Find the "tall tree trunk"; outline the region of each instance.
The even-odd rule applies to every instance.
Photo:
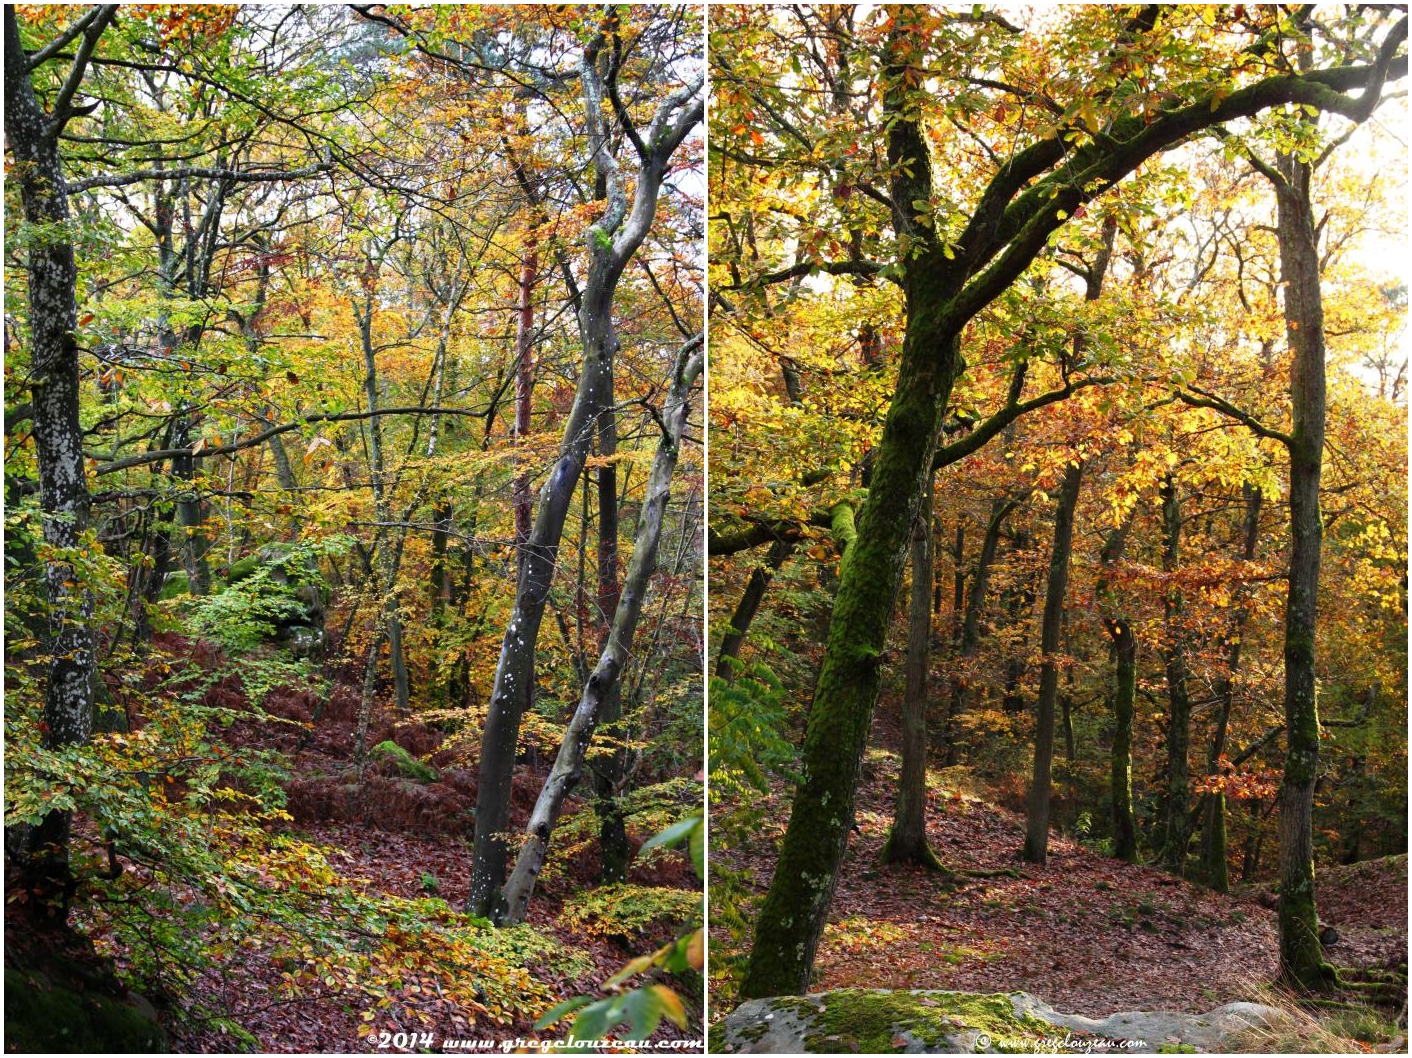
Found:
[[[1290,384],[1292,405],[1289,484],[1291,547],[1289,564],[1284,652],[1287,747],[1279,799],[1280,879],[1279,931],[1281,976],[1286,983],[1300,989],[1323,989],[1337,980],[1332,967],[1324,961],[1318,933],[1313,855],[1313,800],[1318,771],[1320,725],[1316,693],[1316,631],[1322,536],[1320,486],[1326,415],[1325,337],[1316,230],[1310,193],[1311,165],[1291,155],[1281,155],[1277,162],[1277,224],[1287,341],[1293,353]]]
[[[33,432],[39,475],[43,535],[50,552],[44,568],[48,634],[41,740],[46,750],[86,743],[92,732],[96,670],[92,599],[77,561],[89,526],[90,499],[84,467],[80,418],[76,288],[77,266],[69,229],[68,193],[60,159],[59,137],[71,114],[72,91],[56,102],[56,113],[46,114],[35,95],[28,61],[20,40],[15,6],[4,9],[5,86],[4,91],[5,133],[16,163],[10,175],[18,185],[26,227],[31,229],[25,251],[30,333],[30,382]],[[52,809],[28,832],[14,881],[28,893],[27,907],[36,918],[63,926],[76,884],[69,861],[70,812]],[[75,56],[66,82],[78,87],[98,39],[114,17],[114,5],[86,12],[87,24],[74,46]]]
[[[370,476],[379,545],[375,548],[378,565],[379,592],[381,599],[376,640],[385,636],[389,649],[397,711],[402,717],[408,713],[410,705],[410,686],[403,645],[397,586],[401,550],[392,543],[395,536],[404,531],[395,529],[391,501],[387,491],[384,441],[380,416],[372,415],[368,421]],[[372,329],[375,306],[373,293],[366,294],[361,311],[355,306],[361,337],[365,369],[364,386],[367,411],[376,413],[380,406],[379,383]]]
[[[857,778],[880,685],[883,649],[914,522],[937,443],[941,417],[963,363],[960,353],[960,323],[938,308],[949,304],[966,276],[952,266],[934,240],[919,237],[920,254],[909,263],[904,280],[905,333],[896,386],[883,427],[869,488],[847,561],[842,564],[823,661],[808,722],[799,783],[773,879],[756,921],[753,947],[740,990],[743,999],[804,992],[837,881],[838,870],[853,823]],[[929,155],[914,100],[905,86],[909,9],[899,8],[898,28],[889,36],[885,97],[893,203],[930,200],[932,182]],[[919,234],[909,209],[899,210],[894,222],[901,232]]]
[[[901,768],[893,824],[882,853],[883,862],[910,862],[935,870],[942,866],[928,844],[926,834],[926,783],[929,747],[927,735],[928,681],[932,633],[931,599],[933,568],[931,548],[933,496],[935,473],[928,476],[912,533],[911,552],[912,583],[911,588],[907,653],[905,668],[906,688],[902,706]]]
[[[678,355],[662,419],[664,427],[655,455],[638,524],[632,556],[607,639],[593,672],[587,681],[552,768],[527,822],[516,864],[504,888],[504,911],[499,920],[508,925],[523,921],[565,797],[581,777],[584,757],[605,703],[612,692],[631,653],[636,628],[656,563],[670,488],[690,408],[690,396],[704,364],[702,335],[685,344]]]
[[[1137,857],[1137,830],[1132,799],[1132,735],[1135,712],[1137,645],[1131,622],[1114,603],[1108,583],[1112,570],[1121,559],[1134,514],[1130,513],[1122,523],[1107,535],[1099,559],[1103,570],[1095,591],[1099,603],[1103,624],[1111,643],[1115,664],[1115,674],[1113,698],[1114,732],[1110,758],[1110,788],[1114,857],[1133,863]]]
[[[1236,676],[1238,672],[1248,611],[1242,598],[1236,608],[1226,639],[1226,671],[1214,688],[1218,703],[1218,712],[1207,760],[1207,777],[1217,777],[1224,752],[1235,696]],[[1223,893],[1228,891],[1229,881],[1225,795],[1220,789],[1205,793],[1202,809],[1203,820],[1200,853],[1203,880],[1212,889]],[[1243,486],[1245,509],[1242,532],[1241,560],[1247,564],[1256,558],[1260,515],[1263,493],[1247,481]]]
[[[1073,521],[1082,478],[1082,461],[1076,458],[1066,469],[1056,506],[1054,543],[1041,625],[1041,666],[1039,700],[1037,705],[1034,772],[1027,805],[1027,833],[1022,855],[1031,862],[1043,864],[1047,861],[1055,708],[1058,674],[1053,656],[1062,643],[1065,601],[1072,548]],[[1085,272],[1085,301],[1098,301],[1111,258],[1117,227],[1115,213],[1105,218],[1099,250]],[[1081,363],[1084,359],[1088,339],[1081,329],[1074,336],[1071,358],[1066,363]],[[1065,731],[1072,759],[1072,741],[1067,705],[1065,711]],[[1017,386],[1023,387],[1023,373],[1016,373]],[[1017,400],[1021,392],[1012,389],[1012,400]]]
[[[628,764],[628,752],[623,742],[622,717],[622,682],[615,680],[603,696],[598,722],[606,737],[617,743],[593,768],[594,809],[599,821],[600,880],[607,882],[623,881],[631,854],[620,798]],[[610,378],[607,402],[610,407],[600,418],[598,433],[599,456],[605,460],[597,472],[598,525],[597,558],[598,589],[595,609],[602,629],[599,645],[600,652],[607,647],[621,592],[619,577],[619,500],[616,474],[617,436],[617,411],[613,407],[615,382]]]
[[[1033,776],[1027,800],[1026,838],[1022,852],[1024,860],[1042,865],[1047,861],[1055,713],[1058,684],[1058,666],[1055,656],[1061,644],[1062,624],[1072,548],[1073,524],[1082,478],[1082,462],[1076,459],[1066,467],[1056,502],[1054,537],[1041,622],[1041,664],[1039,698],[1037,704]]]
[[[1185,633],[1181,625],[1184,604],[1179,589],[1169,587],[1164,600],[1167,642],[1163,650],[1169,706],[1167,733],[1167,775],[1163,809],[1164,813],[1162,859],[1167,867],[1181,875],[1184,871],[1189,835],[1188,819],[1189,789],[1190,700],[1187,687],[1188,671],[1185,654]],[[1169,473],[1161,484],[1162,513],[1164,536],[1163,568],[1169,577],[1178,571],[1180,558],[1181,510],[1178,482]]]

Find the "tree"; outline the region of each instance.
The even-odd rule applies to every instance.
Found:
[[[1041,625],[1041,670],[1039,696],[1036,708],[1036,727],[1033,775],[1027,799],[1027,824],[1023,855],[1026,860],[1043,865],[1047,861],[1052,762],[1059,663],[1055,656],[1059,651],[1072,548],[1074,519],[1083,475],[1083,459],[1075,457],[1066,465],[1056,500],[1054,532]]]
[[[90,499],[84,467],[80,424],[76,288],[77,268],[69,222],[68,190],[58,146],[66,126],[81,112],[77,99],[97,43],[117,13],[116,4],[89,8],[44,47],[27,51],[21,40],[15,8],[7,5],[4,15],[5,63],[5,118],[28,231],[27,294],[31,307],[31,410],[39,471],[44,540],[53,551],[45,569],[48,628],[43,723],[45,748],[54,748],[87,742],[93,723],[95,663],[91,597],[78,571],[89,527]],[[56,808],[25,836],[21,867],[31,910],[63,926],[75,884],[68,865],[70,813]],[[75,52],[47,109],[39,102],[33,75],[72,44]]]
[[[1241,59],[1220,71],[1218,87],[1171,84],[1176,100],[1157,108],[1135,96],[1121,106],[1111,89],[1131,61],[1120,49],[1110,49],[1098,59],[1109,67],[1108,81],[1059,108],[1060,116],[1002,162],[997,157],[979,195],[956,214],[956,233],[937,223],[933,167],[925,133],[929,98],[922,71],[934,76],[937,55],[967,55],[996,34],[1011,32],[988,20],[976,25],[913,7],[883,11],[877,78],[882,91],[891,220],[904,250],[897,263],[907,316],[901,360],[851,558],[842,573],[805,742],[803,772],[775,875],[760,912],[743,994],[754,997],[804,990],[851,825],[856,776],[878,690],[882,648],[925,472],[931,464],[942,413],[961,367],[960,344],[965,325],[1015,282],[1072,214],[1153,157],[1207,128],[1254,115],[1285,102],[1356,114],[1363,103],[1350,89],[1375,98],[1388,76],[1402,76],[1399,30],[1384,36],[1376,64],[1341,63],[1303,73],[1254,77],[1237,71]],[[1114,29],[1109,12],[1102,25],[1110,41],[1139,42],[1172,32],[1183,11],[1148,7]],[[809,264],[803,271],[863,272],[863,263],[849,260]]]
[[[639,132],[625,111],[615,107],[625,142],[636,154],[630,204],[624,167],[615,156],[602,109],[617,94],[616,19],[608,15],[583,48],[577,71],[582,87],[587,158],[606,188],[605,209],[584,235],[589,258],[581,289],[578,317],[582,355],[579,386],[554,468],[541,491],[534,524],[524,546],[524,561],[497,668],[482,744],[469,910],[499,920],[508,910],[503,892],[511,787],[520,719],[530,704],[535,648],[570,500],[580,477],[599,418],[611,404],[612,364],[618,346],[613,303],[619,280],[650,230],[671,158],[703,115],[702,76],[697,74],[661,99],[645,130]]]
[[[662,435],[655,455],[635,539],[634,549],[603,653],[584,686],[582,696],[525,829],[525,838],[503,892],[506,908],[502,918],[507,925],[522,922],[546,855],[550,836],[561,811],[565,795],[579,781],[587,748],[609,697],[614,695],[621,673],[632,650],[636,628],[647,596],[649,581],[656,566],[670,484],[684,437],[692,392],[705,364],[700,335],[683,345],[676,358],[661,419]]]
[[[927,477],[922,505],[912,531],[911,560],[912,583],[910,591],[905,694],[902,705],[902,762],[893,824],[882,854],[883,862],[910,862],[935,870],[941,866],[928,844],[926,836],[926,773],[930,746],[927,735],[928,681],[932,634],[932,501],[935,485],[935,474]]]

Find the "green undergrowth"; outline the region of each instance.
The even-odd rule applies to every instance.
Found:
[[[691,890],[643,886],[624,883],[605,886],[576,894],[565,903],[560,915],[561,924],[587,935],[632,940],[660,939],[677,932],[699,914],[701,903],[700,894]]]

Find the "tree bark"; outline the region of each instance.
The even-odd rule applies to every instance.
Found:
[[[5,86],[4,91],[5,133],[16,163],[9,176],[18,184],[25,224],[34,229],[25,251],[30,333],[30,387],[44,539],[51,552],[44,569],[48,639],[41,740],[46,750],[86,743],[92,732],[96,670],[92,597],[77,562],[89,527],[90,499],[84,467],[80,418],[75,251],[69,229],[68,192],[60,158],[59,138],[70,116],[73,93],[56,101],[56,113],[46,114],[35,94],[29,64],[21,43],[15,7],[7,5],[4,11]],[[27,904],[36,918],[63,926],[76,883],[69,863],[70,812],[53,810],[29,831],[15,881],[29,892]],[[115,5],[89,10],[66,83],[79,84],[96,43],[115,15]]]
[[[570,722],[554,764],[531,813],[514,869],[504,888],[504,912],[499,921],[507,925],[522,922],[548,849],[549,840],[567,794],[580,779],[584,757],[604,706],[630,656],[637,625],[657,559],[666,506],[690,407],[690,395],[704,363],[703,342],[699,335],[680,350],[662,417],[665,427],[655,455],[638,524],[632,556],[605,647],[582,692],[580,702]]]
[[[1237,606],[1226,638],[1226,671],[1214,688],[1219,707],[1207,761],[1208,778],[1218,776],[1234,705],[1236,681],[1248,612],[1241,599]],[[1203,819],[1200,852],[1203,879],[1210,888],[1223,893],[1229,890],[1229,873],[1225,797],[1221,790],[1205,793],[1202,811]],[[1256,558],[1263,493],[1247,481],[1243,486],[1245,509],[1242,532],[1241,561],[1248,563]]]
[[[1061,644],[1062,623],[1072,550],[1073,524],[1082,478],[1082,462],[1076,459],[1066,467],[1056,502],[1054,538],[1041,623],[1041,664],[1039,698],[1037,704],[1033,776],[1027,800],[1026,838],[1022,852],[1024,860],[1042,865],[1047,862],[1055,712],[1059,673],[1055,655]]]
[[[594,807],[599,823],[600,880],[604,882],[624,881],[631,852],[624,815],[619,799],[626,774],[628,755],[622,743],[622,682],[616,680],[605,694],[599,714],[599,725],[606,735],[619,743],[593,767]],[[619,577],[619,502],[615,460],[618,450],[616,409],[612,408],[615,383],[610,376],[608,408],[600,418],[598,429],[598,454],[604,461],[598,469],[596,487],[598,506],[597,570],[598,586],[595,610],[601,630],[599,650],[605,649],[612,632],[611,620],[616,613],[621,593]]]
[[[1108,579],[1123,553],[1133,517],[1131,512],[1119,526],[1108,533],[1100,555],[1103,572],[1095,589],[1105,630],[1112,646],[1115,664],[1113,703],[1114,717],[1114,732],[1110,758],[1110,796],[1115,857],[1130,862],[1137,860],[1137,830],[1132,799],[1132,735],[1135,712],[1137,643],[1131,622],[1114,604],[1108,585]]]
[[[1284,652],[1287,748],[1279,800],[1280,888],[1279,920],[1281,977],[1287,985],[1303,990],[1325,989],[1336,981],[1335,971],[1323,958],[1316,910],[1313,853],[1313,800],[1318,771],[1320,726],[1316,692],[1316,627],[1322,539],[1320,488],[1326,417],[1325,338],[1316,231],[1310,192],[1312,166],[1291,155],[1278,157],[1277,226],[1287,340],[1293,354],[1290,383],[1292,406],[1289,483],[1291,548],[1289,561]]]
[[[934,870],[942,866],[926,841],[926,785],[929,748],[927,735],[928,673],[930,665],[932,630],[931,602],[933,571],[931,546],[933,496],[935,473],[927,475],[920,508],[911,533],[911,587],[907,655],[905,667],[906,690],[902,704],[901,768],[893,824],[882,853],[883,863],[909,862]]]
[[[1167,641],[1163,650],[1169,706],[1167,733],[1167,756],[1162,855],[1164,864],[1180,876],[1184,871],[1189,835],[1188,818],[1189,792],[1190,700],[1186,684],[1189,676],[1185,653],[1185,631],[1180,627],[1184,604],[1179,590],[1169,586],[1164,602]],[[1180,559],[1181,511],[1178,483],[1170,473],[1164,478],[1160,489],[1164,537],[1163,568],[1169,577],[1178,571]]]
[[[643,137],[633,198],[629,201],[617,160],[612,156],[603,119],[606,96],[599,66],[605,39],[601,30],[586,44],[579,67],[590,159],[604,180],[606,206],[602,215],[586,232],[588,261],[580,295],[578,318],[582,358],[579,385],[553,468],[541,490],[539,506],[525,545],[514,605],[503,640],[482,738],[468,911],[498,921],[508,910],[502,890],[505,877],[512,779],[521,719],[531,700],[537,639],[556,565],[563,526],[576,484],[581,476],[599,418],[607,408],[618,339],[613,317],[614,298],[621,275],[649,232],[670,158],[704,114],[703,79],[700,75],[661,101]]]

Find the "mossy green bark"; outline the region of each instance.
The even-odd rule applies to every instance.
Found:
[[[1136,640],[1126,619],[1113,622],[1113,635],[1117,657],[1114,702],[1115,727],[1111,755],[1110,793],[1112,801],[1114,856],[1132,863],[1137,859],[1137,834],[1132,795],[1132,738],[1136,693]]]
[[[824,657],[809,717],[801,764],[801,778],[772,882],[756,921],[754,943],[740,989],[743,999],[805,992],[854,816],[854,802],[859,771],[880,686],[882,654],[922,493],[936,447],[942,413],[962,364],[959,346],[960,325],[951,304],[964,278],[932,240],[925,239],[905,270],[906,328],[896,387],[886,417],[866,502],[857,521],[857,534],[842,564]],[[894,201],[927,200],[932,180],[926,145],[902,76],[915,40],[904,25],[911,16],[902,9],[898,29],[889,39],[888,109],[898,116],[889,134],[889,159],[898,171],[893,188]]]
[[[902,734],[901,765],[893,823],[881,855],[883,863],[910,862],[931,870],[941,870],[941,864],[929,846],[926,833],[926,781],[929,751],[927,724],[928,691],[932,630],[931,598],[933,577],[932,542],[932,496],[936,476],[928,475],[918,515],[912,531],[911,556],[912,583],[910,593],[905,695],[901,707]]]
[[[1324,961],[1318,934],[1313,855],[1313,804],[1319,753],[1319,724],[1316,691],[1316,648],[1317,602],[1322,543],[1320,492],[1326,418],[1325,342],[1319,260],[1310,189],[1312,166],[1293,155],[1280,155],[1274,173],[1277,205],[1277,226],[1288,343],[1292,351],[1289,492],[1291,542],[1285,620],[1285,677],[1286,757],[1280,797],[1280,975],[1286,985],[1301,990],[1324,990],[1337,980],[1332,967]]]

